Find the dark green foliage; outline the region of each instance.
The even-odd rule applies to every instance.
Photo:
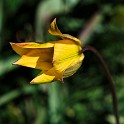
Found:
[[[102,1],[94,0],[78,0],[75,2],[72,0],[26,0],[1,0],[0,17],[0,124],[48,124],[70,124],[74,123],[81,124],[114,124],[114,116],[111,97],[108,85],[108,83],[103,70],[93,53],[87,52],[85,54],[85,58],[81,67],[74,75],[64,80],[65,83],[55,82],[50,84],[30,85],[29,82],[40,72],[38,70],[12,65],[12,62],[16,61],[19,57],[11,48],[9,42],[19,42],[34,41],[34,39],[39,39],[35,41],[38,42],[55,40],[57,39],[47,34],[47,30],[51,22],[55,18],[57,18],[57,23],[63,33],[67,33],[74,36],[79,36],[79,35],[91,18],[95,13],[99,12],[101,19],[94,27],[91,33],[87,34],[88,40],[83,42],[87,45],[94,46],[101,54],[106,62],[114,80],[119,103],[119,107],[121,122],[123,124],[124,122],[124,89],[123,91],[124,83],[124,14],[124,9],[123,0],[100,0]],[[41,34],[41,39],[37,36],[37,32]]]

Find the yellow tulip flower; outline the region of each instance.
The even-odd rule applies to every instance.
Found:
[[[70,35],[66,34],[62,34],[60,30],[58,28],[56,23],[56,19],[54,19],[50,26],[49,30],[48,30],[50,34],[61,37],[62,39],[63,40],[54,41],[46,43],[41,44],[41,43],[32,42],[18,43],[10,43],[14,51],[22,57],[14,63],[13,64],[21,65],[24,66],[38,69],[42,70],[40,74],[38,74],[38,76],[31,81],[32,84],[47,83],[57,80],[62,81],[64,80],[62,79],[70,76],[74,74],[81,65],[84,58],[84,54],[81,52],[82,48],[81,49],[81,44],[80,40]]]

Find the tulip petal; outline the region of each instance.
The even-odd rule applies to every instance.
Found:
[[[54,42],[45,43],[41,44],[42,43],[29,42],[25,42],[27,43],[10,43],[13,49],[17,54],[22,55],[24,54],[31,49],[38,48],[50,48],[54,46]]]
[[[56,62],[54,65],[54,66],[57,72],[58,71],[59,73],[63,73],[63,78],[73,75],[81,65],[82,63],[83,58],[84,60],[84,56],[82,53],[81,55],[75,56],[72,57],[64,60],[65,61]]]
[[[34,49],[30,50],[20,58],[17,62],[13,63],[14,64],[22,65],[23,66],[35,68],[43,70],[48,70],[53,67],[52,63],[53,53],[53,48],[45,48],[41,49]]]
[[[80,40],[75,37],[72,36],[67,34],[62,34],[58,27],[56,23],[56,17],[51,24],[49,30],[48,30],[51,35],[52,33],[52,35],[61,37],[63,39],[69,39],[74,41],[79,44],[81,44]]]
[[[56,17],[51,24],[49,30],[48,30],[50,34],[57,36],[62,36],[62,34],[58,27],[56,23]]]
[[[35,84],[44,83],[48,83],[52,82],[55,77],[56,76],[51,76],[41,72],[38,76],[31,81],[31,84]]]
[[[50,69],[50,70],[42,72],[35,78],[31,81],[32,84],[45,83],[49,83],[53,81],[53,80],[57,80],[62,81],[62,74],[55,72],[57,71],[53,68]]]
[[[60,41],[55,44],[54,49],[53,66],[54,64],[55,70],[56,70],[60,73],[64,73],[69,67],[72,71],[71,74],[67,74],[70,75],[71,75],[79,68],[81,64],[83,59],[84,59],[84,54],[80,53],[81,49],[81,47],[73,42],[74,41],[68,40],[62,40],[64,41]],[[73,71],[72,69],[71,67],[73,67]],[[65,43],[67,42],[68,44]]]
[[[64,61],[64,60],[72,57],[81,54],[78,52],[80,52],[82,48],[81,49],[80,45],[75,44],[72,40],[61,40],[57,42],[56,42],[54,46],[54,51],[53,62],[59,62]]]
[[[80,67],[82,63],[83,57],[84,59],[83,55],[80,59],[80,61],[77,61],[76,63],[76,61],[70,64],[70,66],[68,66],[68,68],[64,71],[63,76],[63,78],[66,78],[73,75]],[[82,60],[81,59],[82,57]]]
[[[55,76],[55,80],[63,81],[62,77],[62,73],[57,72],[54,67],[52,68],[46,72],[45,73],[52,76]]]

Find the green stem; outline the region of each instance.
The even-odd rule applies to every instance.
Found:
[[[98,51],[93,47],[89,46],[86,46],[82,48],[82,52],[89,51],[93,52],[96,56],[100,62],[106,74],[108,81],[110,90],[112,95],[113,105],[114,110],[115,114],[116,124],[120,124],[119,120],[119,116],[118,103],[117,96],[115,88],[112,77],[108,68],[104,60]]]

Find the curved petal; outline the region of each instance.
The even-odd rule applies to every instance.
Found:
[[[46,72],[44,73],[52,76],[55,76],[55,80],[63,81],[62,77],[62,73],[57,72],[54,67],[52,68]]]
[[[54,42],[45,43],[41,44],[42,43],[29,42],[25,42],[27,43],[10,43],[13,49],[17,54],[22,55],[24,54],[31,49],[38,48],[50,48],[54,46]]]
[[[58,73],[63,73],[68,69],[71,67],[72,67],[73,67],[73,71],[72,68],[70,69],[72,70],[71,74],[68,74],[68,75],[72,75],[73,72],[74,74],[74,70],[75,71],[79,68],[81,64],[83,59],[84,59],[84,54],[80,53],[81,49],[81,47],[73,42],[74,41],[68,40],[63,40],[61,43],[60,41],[56,43],[55,42],[54,50],[53,65],[56,71],[60,72]],[[64,43],[62,42],[67,42],[69,44]],[[67,74],[64,74],[66,75],[67,75]]]
[[[81,44],[80,40],[75,37],[68,34],[63,34],[62,38],[63,36],[63,39],[69,39],[74,41],[78,44]]]
[[[69,39],[74,41],[79,44],[81,44],[80,40],[75,37],[72,36],[67,34],[62,34],[58,27],[56,23],[56,17],[51,24],[49,30],[48,30],[50,34],[61,37],[63,39]]]
[[[58,27],[56,23],[56,17],[51,24],[49,29],[48,32],[53,35],[58,36],[62,36],[62,34]]]
[[[20,58],[17,62],[16,62],[12,64],[16,64],[28,67],[35,68],[43,70],[48,70],[53,67],[52,63],[53,53],[53,48],[45,48],[41,49],[34,49],[30,50]]]
[[[51,76],[41,72],[38,76],[31,81],[31,84],[37,84],[44,83],[48,83],[52,82],[55,77],[56,76]]]
[[[35,78],[31,81],[32,84],[43,83],[49,83],[53,81],[53,80],[57,80],[62,81],[62,74],[56,72],[54,68],[51,68],[50,70],[42,72]]]
[[[64,71],[64,73],[63,73],[63,78],[66,78],[73,75],[74,73],[76,73],[77,70],[79,69],[82,63],[82,60],[83,60],[83,56],[82,59],[80,59],[79,61],[75,61],[75,62],[73,61],[73,63],[70,64],[70,66],[69,65],[67,69]],[[78,60],[78,59],[77,60]]]
[[[66,59],[63,61],[58,62],[54,63],[54,67],[57,72],[62,73],[63,73],[63,78],[73,75],[81,65],[82,63],[83,58],[84,60],[84,55],[82,54],[80,55],[74,56],[70,58]]]
[[[80,45],[75,44],[75,42],[71,40],[61,40],[57,42],[56,42],[54,46],[54,54],[53,59],[54,65],[56,62],[60,62],[64,61],[64,60],[80,54],[81,49],[82,49]]]

